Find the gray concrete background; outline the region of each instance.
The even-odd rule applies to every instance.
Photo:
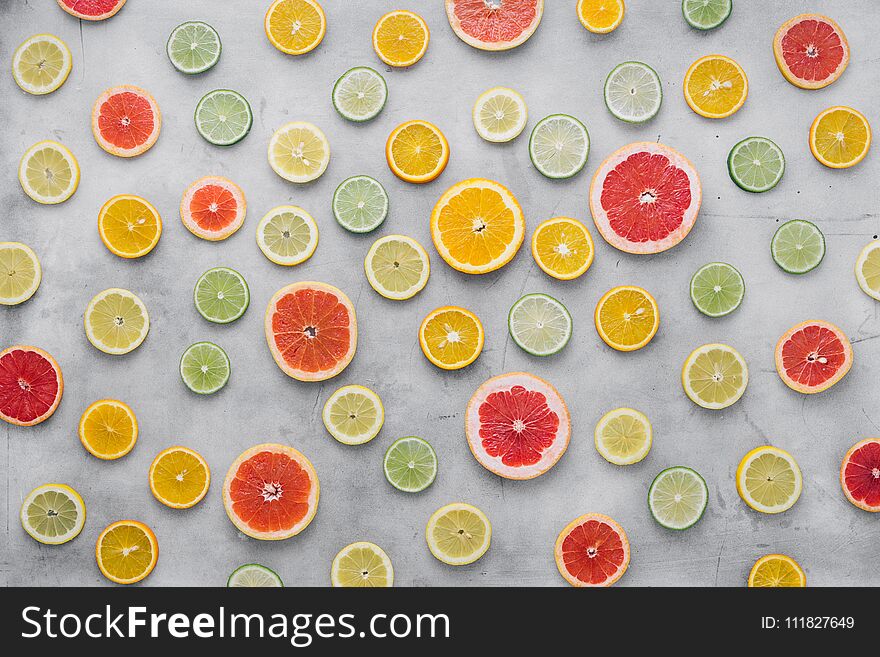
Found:
[[[479,53],[453,36],[440,1],[323,0],[329,26],[323,43],[307,57],[284,56],[266,41],[262,20],[269,0],[232,3],[132,0],[109,22],[80,24],[47,0],[9,0],[0,6],[0,52],[7,65],[17,44],[33,33],[52,32],[70,44],[75,65],[65,86],[45,98],[20,93],[8,71],[0,76],[0,240],[20,240],[35,248],[44,268],[43,284],[34,298],[19,307],[0,308],[0,344],[38,344],[59,359],[66,382],[63,401],[52,419],[32,429],[4,425],[0,464],[4,489],[2,579],[9,585],[108,585],[93,561],[94,540],[108,522],[136,518],[152,526],[160,544],[160,562],[144,585],[221,585],[236,566],[256,560],[278,571],[287,585],[328,585],[330,562],[339,548],[355,540],[374,540],[391,555],[398,585],[563,585],[552,559],[555,536],[574,517],[593,510],[614,516],[629,534],[633,560],[620,585],[743,585],[754,559],[768,552],[787,552],[802,564],[812,585],[879,585],[876,518],[850,505],[839,490],[838,471],[843,454],[854,441],[880,433],[880,306],[859,291],[852,272],[857,253],[880,229],[877,148],[855,169],[835,172],[816,163],[807,146],[808,128],[818,111],[835,104],[853,105],[879,127],[876,40],[880,10],[872,0],[738,2],[723,28],[703,35],[682,21],[679,0],[630,0],[625,21],[611,36],[591,36],[577,22],[572,1],[549,0],[539,30],[524,46],[504,54]],[[447,186],[472,175],[500,180],[516,194],[526,213],[529,234],[541,219],[564,214],[586,221],[597,243],[591,271],[574,282],[553,281],[536,268],[527,247],[503,270],[479,278],[456,273],[438,257],[430,241],[429,210]],[[695,228],[680,246],[659,256],[620,254],[601,240],[590,219],[586,194],[591,174],[606,155],[630,141],[658,139],[691,157],[701,176],[705,200]],[[507,482],[484,470],[469,454],[463,430],[464,405],[480,383],[496,373],[528,370],[555,383],[572,411],[573,436],[568,452],[551,472],[531,482]],[[262,320],[267,301],[278,288],[299,280],[321,280],[341,287],[357,305],[359,352],[343,375],[319,385],[295,382],[277,369],[265,344]],[[319,512],[308,530],[288,541],[268,544],[241,536],[225,516],[219,490],[230,462],[246,448],[265,440],[292,444],[313,460],[322,484]],[[820,9],[841,22],[852,48],[852,61],[839,82],[819,92],[800,91],[783,80],[774,63],[770,42],[779,24],[797,13]],[[814,317],[840,324],[854,342],[855,366],[843,382],[824,394],[805,398],[782,385],[773,366],[774,342],[793,324]],[[162,134],[153,150],[128,162],[103,153],[90,135],[90,108],[102,89],[129,82],[153,92],[163,112]],[[791,510],[775,518],[753,512],[737,497],[733,474],[742,454],[763,443],[792,451],[804,473],[804,494]],[[746,357],[752,379],[743,400],[722,413],[699,409],[680,390],[679,367],[692,348],[713,340],[731,343]],[[644,286],[658,298],[663,322],[652,344],[636,353],[618,354],[600,342],[591,320],[595,303],[611,286],[630,283]],[[86,342],[81,313],[94,293],[112,285],[131,289],[146,302],[153,326],[144,345],[125,357],[106,356]],[[224,243],[195,239],[179,222],[178,204],[186,185],[207,173],[228,176],[243,187],[249,204],[245,227]],[[433,268],[426,290],[408,302],[379,298],[365,280],[361,261],[374,238],[404,232],[429,247]],[[461,372],[441,372],[428,363],[418,348],[417,329],[426,312],[445,303],[474,309],[486,327],[486,347],[477,362]],[[682,99],[681,81],[690,62],[714,51],[735,57],[748,73],[751,93],[741,112],[721,122],[696,117]],[[474,565],[454,569],[435,560],[426,548],[422,529],[435,508],[457,499],[478,505],[493,522],[492,549]],[[567,304],[575,320],[574,338],[563,352],[545,360],[529,357],[507,339],[506,312],[521,293],[547,291]],[[569,181],[549,182],[529,164],[526,136],[536,120],[551,112],[569,112],[586,122],[593,145],[586,170]],[[153,254],[125,262],[104,249],[95,227],[98,208],[118,192],[143,195],[162,212],[165,232]],[[67,482],[83,494],[89,513],[83,534],[63,547],[41,546],[24,534],[17,517],[21,500],[33,487],[48,482]],[[452,145],[449,166],[439,179],[423,187],[401,183],[389,172],[382,150],[391,128],[414,117],[440,125]],[[83,176],[76,196],[58,207],[39,207],[24,195],[15,179],[20,154],[45,137],[63,141],[79,159]],[[695,467],[710,484],[710,505],[701,523],[684,533],[666,531],[651,520],[645,501],[649,483],[659,470],[678,463]],[[267,141],[278,125],[298,119],[316,122],[332,142],[332,159],[326,174],[313,184],[298,187],[274,175],[266,160]],[[191,510],[172,511],[152,499],[145,474],[155,454],[174,443],[197,449],[211,465],[213,480],[207,499]],[[654,65],[664,82],[665,102],[658,116],[645,126],[623,125],[606,112],[600,90],[608,70],[630,58]],[[301,205],[316,217],[322,234],[314,257],[292,270],[274,265],[260,253],[254,239],[255,224],[268,209],[287,202]],[[125,400],[137,413],[142,435],[132,454],[109,464],[87,455],[76,437],[77,419],[89,403],[104,396]],[[377,390],[387,407],[384,430],[366,447],[337,444],[322,427],[319,411],[331,391],[352,382]],[[655,427],[654,449],[642,463],[622,469],[606,463],[593,448],[593,427],[604,411],[624,405],[644,410]],[[362,172],[379,178],[391,196],[390,217],[376,234],[357,237],[337,227],[330,209],[331,194],[342,178]],[[386,70],[372,51],[370,32],[381,13],[396,7],[420,11],[432,30],[426,57],[409,70]],[[255,125],[246,140],[227,150],[208,145],[193,128],[192,111],[202,94],[220,86],[242,91],[254,107]],[[788,171],[771,193],[750,196],[731,183],[724,162],[733,143],[754,134],[771,137],[785,150]],[[192,305],[192,287],[202,271],[221,264],[237,268],[251,285],[251,308],[236,324],[218,327],[203,320]],[[420,495],[399,494],[384,481],[380,460],[394,438],[420,434],[436,447],[441,465],[436,484]],[[522,92],[531,111],[527,133],[508,145],[487,144],[472,129],[471,106],[480,92],[500,84]],[[349,67],[363,64],[382,70],[391,91],[384,113],[367,125],[348,124],[335,113],[329,99],[333,81]],[[746,277],[744,306],[725,319],[706,319],[693,308],[686,290],[693,270],[716,259],[733,263]],[[804,277],[786,275],[770,260],[769,240],[781,220],[809,218],[824,230],[829,250],[820,268]],[[221,61],[208,73],[190,78],[173,70],[163,50],[172,27],[190,18],[210,21],[224,41]],[[229,352],[234,371],[226,389],[202,399],[187,391],[176,370],[181,351],[197,340],[213,340]]]

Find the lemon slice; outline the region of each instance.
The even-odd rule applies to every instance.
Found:
[[[800,565],[789,556],[781,554],[769,554],[758,559],[750,571],[748,579],[748,587],[806,587],[806,576]]]
[[[856,277],[859,285],[863,292],[874,299],[880,301],[880,241],[875,240],[869,243],[861,252],[857,260],[855,268]]]
[[[528,116],[527,106],[522,96],[512,89],[501,87],[494,87],[481,94],[473,107],[472,116],[475,128],[480,137],[487,141],[496,143],[509,142],[521,134],[527,122]]]
[[[394,577],[393,566],[387,554],[379,546],[369,542],[356,542],[345,547],[337,554],[332,563],[331,570],[331,582],[333,587],[363,587],[367,588],[392,586]]]
[[[273,169],[280,177],[295,183],[306,183],[318,178],[325,172],[330,160],[330,145],[324,133],[314,124],[300,121],[287,123],[276,131],[270,141],[268,151],[269,162]]]
[[[70,198],[77,189],[80,177],[80,169],[77,161],[69,149],[56,141],[46,140],[34,144],[22,157],[19,168],[19,181],[26,194],[40,204],[58,204]]]
[[[687,396],[696,404],[704,408],[715,410],[723,409],[738,401],[745,391],[748,383],[748,370],[744,359],[734,348],[723,344],[706,344],[694,350],[687,358],[682,369],[682,383]]]
[[[460,566],[472,563],[484,555],[490,546],[491,536],[491,525],[485,514],[475,506],[463,503],[452,503],[438,509],[430,518],[426,527],[426,539],[431,553],[439,560],[449,565]]]
[[[386,298],[394,300],[403,300],[411,298],[426,286],[430,273],[429,256],[423,247],[414,239],[401,235],[390,235],[378,239],[368,251],[364,264],[366,276],[373,289]]]
[[[339,442],[348,445],[359,445],[370,441],[378,434],[384,422],[384,409],[380,397],[370,389],[359,385],[348,385],[338,389],[327,399],[322,412],[322,420],[328,432]]]
[[[21,89],[33,95],[42,95],[50,93],[61,87],[67,79],[72,67],[71,52],[63,40],[51,34],[38,34],[27,39],[17,48],[13,56],[12,67],[14,79]]]
[[[318,226],[312,216],[300,207],[287,205],[276,207],[268,212],[258,224],[256,237],[259,248],[268,259],[276,264],[287,266],[297,265],[309,259],[317,248],[319,236]]]
[[[0,305],[17,305],[26,301],[33,296],[39,287],[42,273],[38,258],[31,248],[24,244],[16,242],[0,242]]]
[[[149,318],[146,308],[141,300],[130,291],[118,288],[110,288],[95,295],[88,305],[84,315],[84,324],[87,337],[91,344],[104,353],[116,355],[126,354],[138,347],[145,339],[149,330]]]
[[[84,448],[93,455],[102,460],[114,460],[126,455],[132,450],[136,443],[139,431],[136,416],[130,407],[121,401],[110,399],[104,399],[95,402],[88,407],[81,417],[78,430],[80,440]]]
[[[747,453],[740,462],[736,472],[736,484],[739,495],[748,506],[757,511],[768,514],[781,513],[791,508],[799,498],[802,490],[802,476],[798,465],[791,454],[781,449],[770,446],[761,446]]]
[[[46,484],[33,489],[22,503],[20,514],[22,526],[29,535],[40,543],[51,545],[63,544],[75,538],[81,531],[85,523],[86,511],[83,499],[73,488],[62,484]]]
[[[639,411],[629,408],[619,408],[608,412],[599,420],[594,433],[595,446],[600,455],[614,465],[631,465],[644,459],[652,447],[652,427],[647,417]]]

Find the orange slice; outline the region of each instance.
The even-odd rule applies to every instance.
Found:
[[[556,217],[543,222],[534,230],[531,246],[533,257],[540,268],[550,276],[562,280],[571,280],[579,277],[589,269],[594,257],[594,246],[591,236],[584,224],[574,219],[566,217]]]
[[[577,6],[577,14],[582,25],[591,32],[601,34],[612,32],[620,25],[624,17],[625,9],[624,0],[579,0]]]
[[[634,286],[619,286],[610,290],[601,298],[596,307],[594,318],[597,331],[604,342],[618,351],[634,351],[647,345],[658,331],[660,319],[659,309],[653,296],[642,288]]]
[[[98,227],[101,240],[110,252],[120,257],[129,259],[144,256],[156,247],[162,232],[162,224],[160,216],[155,207],[143,198],[133,195],[117,195],[108,200],[99,211]]]
[[[152,95],[139,87],[128,85],[123,85],[108,89],[99,96],[94,105],[92,115],[92,130],[95,140],[102,149],[113,155],[121,157],[132,157],[142,154],[151,148],[157,140],[161,129],[161,115],[158,105]]]
[[[748,587],[806,587],[806,576],[803,570],[797,562],[789,556],[781,554],[769,554],[758,559],[750,571],[748,579]]]
[[[839,169],[851,167],[862,161],[870,148],[872,137],[871,127],[864,115],[853,108],[842,106],[836,106],[825,110],[819,114],[811,125],[809,139],[811,152],[818,161],[827,167]]]
[[[320,4],[314,0],[275,0],[270,6],[265,16],[264,26],[267,37],[274,47],[288,55],[301,55],[309,52],[320,44],[326,32],[326,17]]]
[[[100,459],[107,460],[114,460],[126,455],[133,449],[138,437],[138,424],[135,414],[129,406],[121,401],[110,399],[102,399],[91,404],[81,416],[78,432],[83,447],[90,453]]]
[[[713,54],[701,58],[692,64],[686,73],[683,86],[686,102],[695,113],[708,118],[724,118],[733,114],[741,108],[748,95],[748,82],[745,72],[739,64],[732,59],[723,55]]]
[[[436,309],[427,315],[420,326],[419,335],[420,346],[427,359],[437,367],[447,370],[461,369],[474,362],[481,352],[484,344],[484,332],[482,324],[475,314],[464,308],[453,306],[445,306]]]
[[[206,461],[199,453],[185,447],[175,446],[164,450],[158,454],[151,464],[148,477],[151,491],[158,501],[171,508],[180,509],[190,508],[203,499],[207,492],[210,484],[210,470]]]
[[[413,120],[401,124],[391,132],[386,144],[386,157],[389,167],[395,175],[406,182],[417,183],[427,183],[438,177],[447,165],[450,151],[448,142],[440,129],[427,121]]]
[[[158,543],[155,535],[147,525],[134,520],[121,520],[108,525],[98,537],[95,550],[97,564],[103,575],[115,583],[124,584],[131,584],[141,581],[151,573],[157,563],[158,555]]]
[[[373,48],[380,59],[389,66],[396,67],[408,67],[418,62],[424,55],[429,44],[430,36],[429,28],[423,19],[417,14],[411,11],[397,10],[388,13],[381,17],[374,27],[372,36]]]

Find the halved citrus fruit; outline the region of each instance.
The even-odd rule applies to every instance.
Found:
[[[852,446],[847,452],[842,462],[840,473],[840,480],[843,491],[847,499],[856,506],[864,510],[872,512],[880,512],[880,438],[870,438],[861,441]]]
[[[817,14],[802,14],[789,20],[781,26],[774,37],[773,46],[775,59],[780,71],[789,82],[798,87],[806,89],[817,89],[825,87],[837,80],[847,67],[849,60],[849,46],[843,31],[837,23],[828,17]]]
[[[218,176],[205,176],[192,183],[184,193],[180,206],[180,216],[185,227],[196,236],[211,241],[224,240],[236,232],[243,224],[246,214],[246,202],[244,194],[240,187],[229,179]]]
[[[577,14],[581,23],[588,31],[599,34],[609,33],[616,29],[622,22],[625,12],[624,0],[578,0],[577,7]]]
[[[594,247],[592,239],[587,229],[580,221],[566,217],[557,217],[543,221],[534,231],[531,245],[533,257],[540,268],[549,275],[560,280],[572,280],[586,272],[592,263],[594,255]]]
[[[279,176],[293,183],[306,183],[317,179],[325,172],[330,160],[330,144],[321,129],[309,122],[298,121],[288,123],[276,130],[269,143],[268,156],[270,165]]]
[[[459,566],[470,564],[481,558],[490,547],[492,528],[487,516],[475,506],[464,503],[452,503],[444,506],[433,513],[427,524],[425,534],[429,549],[435,558],[448,565]]]
[[[855,272],[858,284],[862,291],[870,297],[876,300],[880,301],[880,241],[874,240],[865,246],[857,259],[855,267]]]
[[[73,16],[80,19],[90,21],[97,21],[104,20],[113,16],[125,5],[126,0],[58,0],[58,4],[64,11]]]
[[[92,113],[92,131],[97,144],[108,153],[121,157],[132,157],[142,154],[152,147],[158,138],[161,127],[161,114],[155,99],[146,91],[130,84],[109,88],[99,96],[94,105]]]
[[[686,237],[695,223],[702,199],[701,183],[695,168],[685,156],[668,146],[651,142],[637,142],[621,148],[604,160],[594,175],[590,189],[590,207],[596,227],[607,242],[621,251],[639,254],[659,253],[673,247]]]
[[[506,50],[519,46],[532,36],[541,21],[544,8],[544,0],[510,0],[488,2],[484,0],[445,0],[447,16],[454,33],[463,41],[476,49],[495,51]]]
[[[254,446],[242,453],[229,468],[223,487],[223,500],[228,517],[239,530],[250,537],[262,540],[280,540],[292,537],[305,529],[312,520],[317,510],[320,488],[317,475],[310,461],[299,451],[289,446],[268,443]]]
[[[606,292],[597,304],[594,315],[594,321],[598,334],[607,345],[618,351],[634,351],[647,345],[654,337],[659,327],[660,319],[659,309],[653,296],[642,288],[635,286],[618,286]]]
[[[289,205],[275,207],[265,215],[258,224],[256,237],[259,248],[270,261],[283,266],[293,266],[306,261],[313,255],[318,245],[319,233],[317,224],[311,215],[300,207]]]
[[[727,345],[714,343],[700,346],[693,351],[684,362],[682,369],[682,385],[687,396],[697,405],[707,409],[718,410],[726,408],[739,400],[744,393],[748,384],[748,370],[744,358],[733,348]]]
[[[126,455],[132,450],[136,443],[139,431],[137,420],[132,408],[120,400],[102,399],[93,403],[84,411],[79,422],[78,433],[83,447],[91,454],[102,460],[114,460]]]
[[[819,320],[812,320],[795,325],[779,339],[775,351],[776,368],[780,377],[787,386],[796,391],[806,394],[822,392],[840,381],[850,370],[853,360],[853,351],[850,341],[840,328],[831,323]]]
[[[430,262],[427,252],[415,239],[402,235],[389,235],[378,239],[371,247],[365,258],[364,266],[367,279],[373,289],[381,295],[391,300],[405,300],[413,297],[426,286],[430,273]]]
[[[85,503],[79,493],[69,486],[62,484],[45,484],[34,489],[25,498],[20,509],[20,520],[25,531],[38,542],[49,545],[57,545],[65,543],[79,535],[83,528],[86,517]]]
[[[434,125],[426,121],[412,120],[397,126],[390,134],[386,143],[386,159],[391,170],[399,179],[413,183],[427,183],[438,177],[447,165],[450,151],[448,142],[442,132]]]
[[[192,507],[204,498],[210,485],[210,470],[206,461],[200,454],[186,447],[174,446],[164,450],[157,455],[149,468],[148,479],[151,491],[158,501],[171,508],[184,509]]]
[[[310,52],[320,44],[326,32],[326,17],[321,5],[314,0],[275,0],[270,6],[265,16],[264,26],[267,37],[274,47],[287,54],[300,55]]]
[[[302,381],[322,381],[337,375],[347,367],[355,354],[357,343],[357,324],[355,310],[349,298],[336,287],[321,282],[298,282],[280,289],[269,302],[265,318],[265,329],[268,345],[275,361],[286,375]]]
[[[124,258],[136,258],[146,255],[157,245],[162,233],[162,223],[159,213],[153,205],[141,197],[133,195],[117,195],[108,200],[99,211],[98,222],[99,234],[103,243],[111,253]]]
[[[68,77],[72,67],[71,53],[65,42],[52,34],[39,34],[26,39],[15,51],[12,62],[13,77],[20,88],[30,94],[41,95],[50,93],[61,87]]]
[[[444,306],[434,310],[427,315],[420,326],[419,341],[422,351],[428,360],[437,367],[448,370],[460,369],[474,362],[481,352],[484,344],[484,330],[481,322],[475,314],[464,308],[453,306]]]
[[[104,353],[115,355],[126,354],[140,346],[147,336],[150,324],[147,310],[141,299],[128,290],[117,288],[110,288],[95,295],[88,305],[84,314],[84,325],[87,337],[91,344]]]
[[[811,125],[809,139],[811,152],[820,163],[828,167],[838,169],[851,167],[862,161],[870,149],[872,138],[872,130],[865,116],[853,108],[844,106],[835,106],[821,112]]]
[[[331,584],[335,587],[389,587],[393,585],[394,573],[392,564],[387,554],[376,544],[369,542],[361,541],[349,545],[340,550],[334,559],[331,566]]]
[[[424,55],[428,47],[430,36],[429,28],[421,16],[411,11],[401,10],[396,10],[383,15],[375,25],[372,35],[373,48],[380,59],[386,64],[393,67],[408,67],[418,62]]]
[[[806,576],[803,570],[797,562],[789,556],[781,554],[769,554],[758,559],[749,573],[747,587],[806,587]]]
[[[41,266],[35,253],[29,246],[18,242],[0,242],[0,305],[18,305],[30,299],[36,292],[41,282],[42,274]]]
[[[563,578],[575,587],[608,587],[617,582],[627,569],[630,558],[630,547],[626,533],[620,525],[608,516],[596,513],[588,513],[577,518],[567,525],[557,537],[554,553],[557,567]]]
[[[737,62],[723,55],[714,54],[700,58],[692,64],[686,73],[683,84],[684,94],[687,103],[693,111],[703,117],[718,119],[727,117],[740,110],[748,95],[748,82],[745,72]]]
[[[151,573],[157,563],[159,550],[156,536],[147,525],[135,520],[121,520],[111,524],[102,531],[96,542],[95,554],[98,567],[104,576],[117,584],[131,584],[141,581]]]
[[[20,184],[27,195],[38,203],[45,204],[58,204],[70,198],[77,189],[80,178],[80,170],[77,160],[68,148],[56,141],[46,140],[37,143],[30,147],[21,158],[18,175]]]
[[[53,357],[41,349],[29,346],[12,346],[0,352],[0,419],[19,426],[33,426],[46,420],[55,412],[61,399],[63,391],[63,380],[60,367]]]
[[[738,466],[735,477],[737,490],[742,500],[751,508],[762,513],[771,514],[781,513],[791,508],[799,498],[802,490],[802,475],[799,467],[792,455],[786,451],[769,445],[764,445],[752,450],[745,455]]]

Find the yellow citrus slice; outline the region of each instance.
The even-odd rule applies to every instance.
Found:
[[[316,126],[307,122],[290,122],[278,129],[270,140],[268,151],[269,162],[275,172],[282,178],[295,183],[305,183],[319,178],[327,168],[330,158],[330,145],[324,133]]]
[[[525,101],[521,95],[512,89],[504,87],[494,87],[484,92],[478,97],[472,110],[472,117],[475,128],[480,137],[489,142],[498,143],[509,142],[521,134],[527,122],[528,112]]]
[[[25,244],[17,242],[0,242],[0,305],[17,305],[31,298],[36,292],[41,282],[41,266],[37,257],[33,250]]]
[[[842,106],[836,106],[825,110],[819,114],[811,125],[809,139],[811,152],[820,163],[831,168],[847,168],[855,165],[862,161],[870,148],[872,137],[871,127],[865,116],[853,108]]]
[[[210,471],[207,463],[201,455],[187,447],[175,446],[164,450],[155,457],[149,469],[149,483],[151,491],[158,501],[171,508],[184,509],[192,507],[204,498],[210,485]]]
[[[102,399],[91,404],[81,416],[78,432],[83,447],[97,458],[105,460],[114,460],[126,455],[134,448],[139,432],[136,416],[130,407],[121,401],[110,399]]]
[[[736,471],[736,485],[739,495],[748,506],[761,513],[774,514],[783,512],[791,508],[799,498],[802,490],[802,476],[798,465],[792,455],[782,449],[765,445],[752,450],[743,457]]]
[[[151,573],[157,563],[158,555],[158,543],[155,535],[147,525],[134,520],[121,520],[108,525],[98,537],[95,550],[97,564],[103,575],[113,582],[121,584],[131,584],[141,581]]]
[[[386,64],[393,67],[406,67],[415,64],[425,55],[430,39],[430,33],[426,22],[416,13],[404,10],[396,10],[388,13],[381,17],[374,27],[372,36],[373,48],[380,59]]]
[[[855,268],[856,277],[860,287],[867,295],[876,300],[880,301],[880,241],[876,240],[866,245],[858,257]],[[2,267],[0,267],[0,275],[2,275]]]
[[[328,432],[339,442],[348,445],[358,445],[366,443],[376,437],[384,422],[384,408],[380,398],[374,391],[359,385],[347,385],[336,390],[327,400],[322,410],[322,420]]]
[[[769,554],[758,559],[750,571],[748,579],[748,587],[806,587],[806,576],[803,570],[797,562],[789,556],[781,554]]]
[[[426,121],[412,120],[399,125],[391,132],[386,143],[386,157],[389,167],[396,176],[404,181],[418,184],[430,182],[439,176],[447,165],[450,151],[448,142],[442,132],[434,125]]]
[[[631,465],[644,459],[652,447],[652,427],[647,417],[639,411],[629,408],[618,408],[607,413],[599,420],[594,433],[595,446],[600,455],[609,462],[616,465]]]
[[[723,55],[713,54],[701,58],[692,64],[686,73],[683,86],[686,101],[693,111],[702,116],[709,118],[724,118],[733,114],[741,108],[748,96],[748,80],[742,67],[732,59]]]
[[[591,32],[601,34],[608,33],[616,29],[621,23],[624,17],[625,9],[624,0],[579,0],[577,6],[578,17],[582,25]]]
[[[403,235],[389,235],[379,239],[372,245],[365,258],[364,266],[368,281],[375,291],[386,298],[394,300],[403,300],[411,298],[423,289],[427,284],[430,272],[429,256],[423,247],[414,239]]]
[[[274,47],[287,54],[300,55],[310,52],[320,44],[326,32],[326,17],[320,4],[314,0],[275,0],[270,6],[265,16],[264,26],[267,37]]]
[[[611,347],[619,351],[634,351],[647,345],[655,335],[659,327],[660,318],[659,309],[653,296],[642,288],[634,286],[619,286],[608,291],[600,300],[595,309],[594,318],[597,331],[604,342]]]
[[[36,488],[29,493],[22,503],[20,514],[21,523],[26,532],[38,542],[49,545],[57,545],[65,543],[78,536],[84,525],[86,517],[86,508],[82,497],[72,488],[63,484],[46,484]]]
[[[300,207],[287,205],[277,207],[269,211],[258,224],[256,237],[259,248],[270,261],[283,266],[293,266],[306,261],[314,254],[318,244],[319,234],[318,227],[312,216]]]
[[[687,358],[682,369],[682,383],[687,396],[696,404],[704,408],[715,410],[723,409],[738,401],[745,391],[748,383],[748,370],[744,359],[734,348],[723,344],[706,344],[694,350]]]
[[[21,89],[33,95],[42,95],[50,93],[61,87],[68,77],[72,67],[72,60],[70,50],[64,41],[52,34],[37,34],[25,40],[16,50],[13,56],[12,69],[14,79]]]
[[[25,152],[20,162],[18,177],[21,186],[29,197],[41,204],[58,204],[70,198],[77,189],[80,178],[80,169],[77,161],[69,149],[56,141],[46,140],[35,144]]]
[[[475,506],[463,503],[452,503],[438,509],[430,518],[426,527],[426,540],[431,553],[440,561],[450,565],[459,566],[472,563],[482,557],[489,548],[491,539],[491,525],[485,514]]]
[[[477,316],[467,309],[454,306],[445,306],[436,309],[427,315],[420,326],[419,340],[422,351],[428,360],[437,367],[447,370],[455,370],[463,368],[475,361],[482,351],[484,340],[484,332],[482,324]]]
[[[138,347],[145,339],[149,330],[149,318],[146,308],[141,300],[130,291],[118,288],[110,288],[97,294],[90,302],[84,314],[84,324],[87,337],[94,347],[106,353],[116,355],[126,354]]]
[[[98,226],[100,236],[104,244],[113,254],[125,258],[136,258],[146,255],[157,245],[162,232],[162,224],[160,216],[155,207],[143,198],[132,195],[117,195],[108,200],[99,211]]]
[[[369,542],[356,542],[345,547],[337,554],[332,563],[331,570],[331,582],[333,587],[389,587],[393,585],[394,574],[392,564],[387,554],[379,546]]]
[[[566,217],[557,217],[542,222],[535,230],[532,237],[532,254],[539,267],[550,276],[562,280],[572,280],[584,274],[591,266],[594,256],[594,246],[592,238],[584,224],[574,219]]]

